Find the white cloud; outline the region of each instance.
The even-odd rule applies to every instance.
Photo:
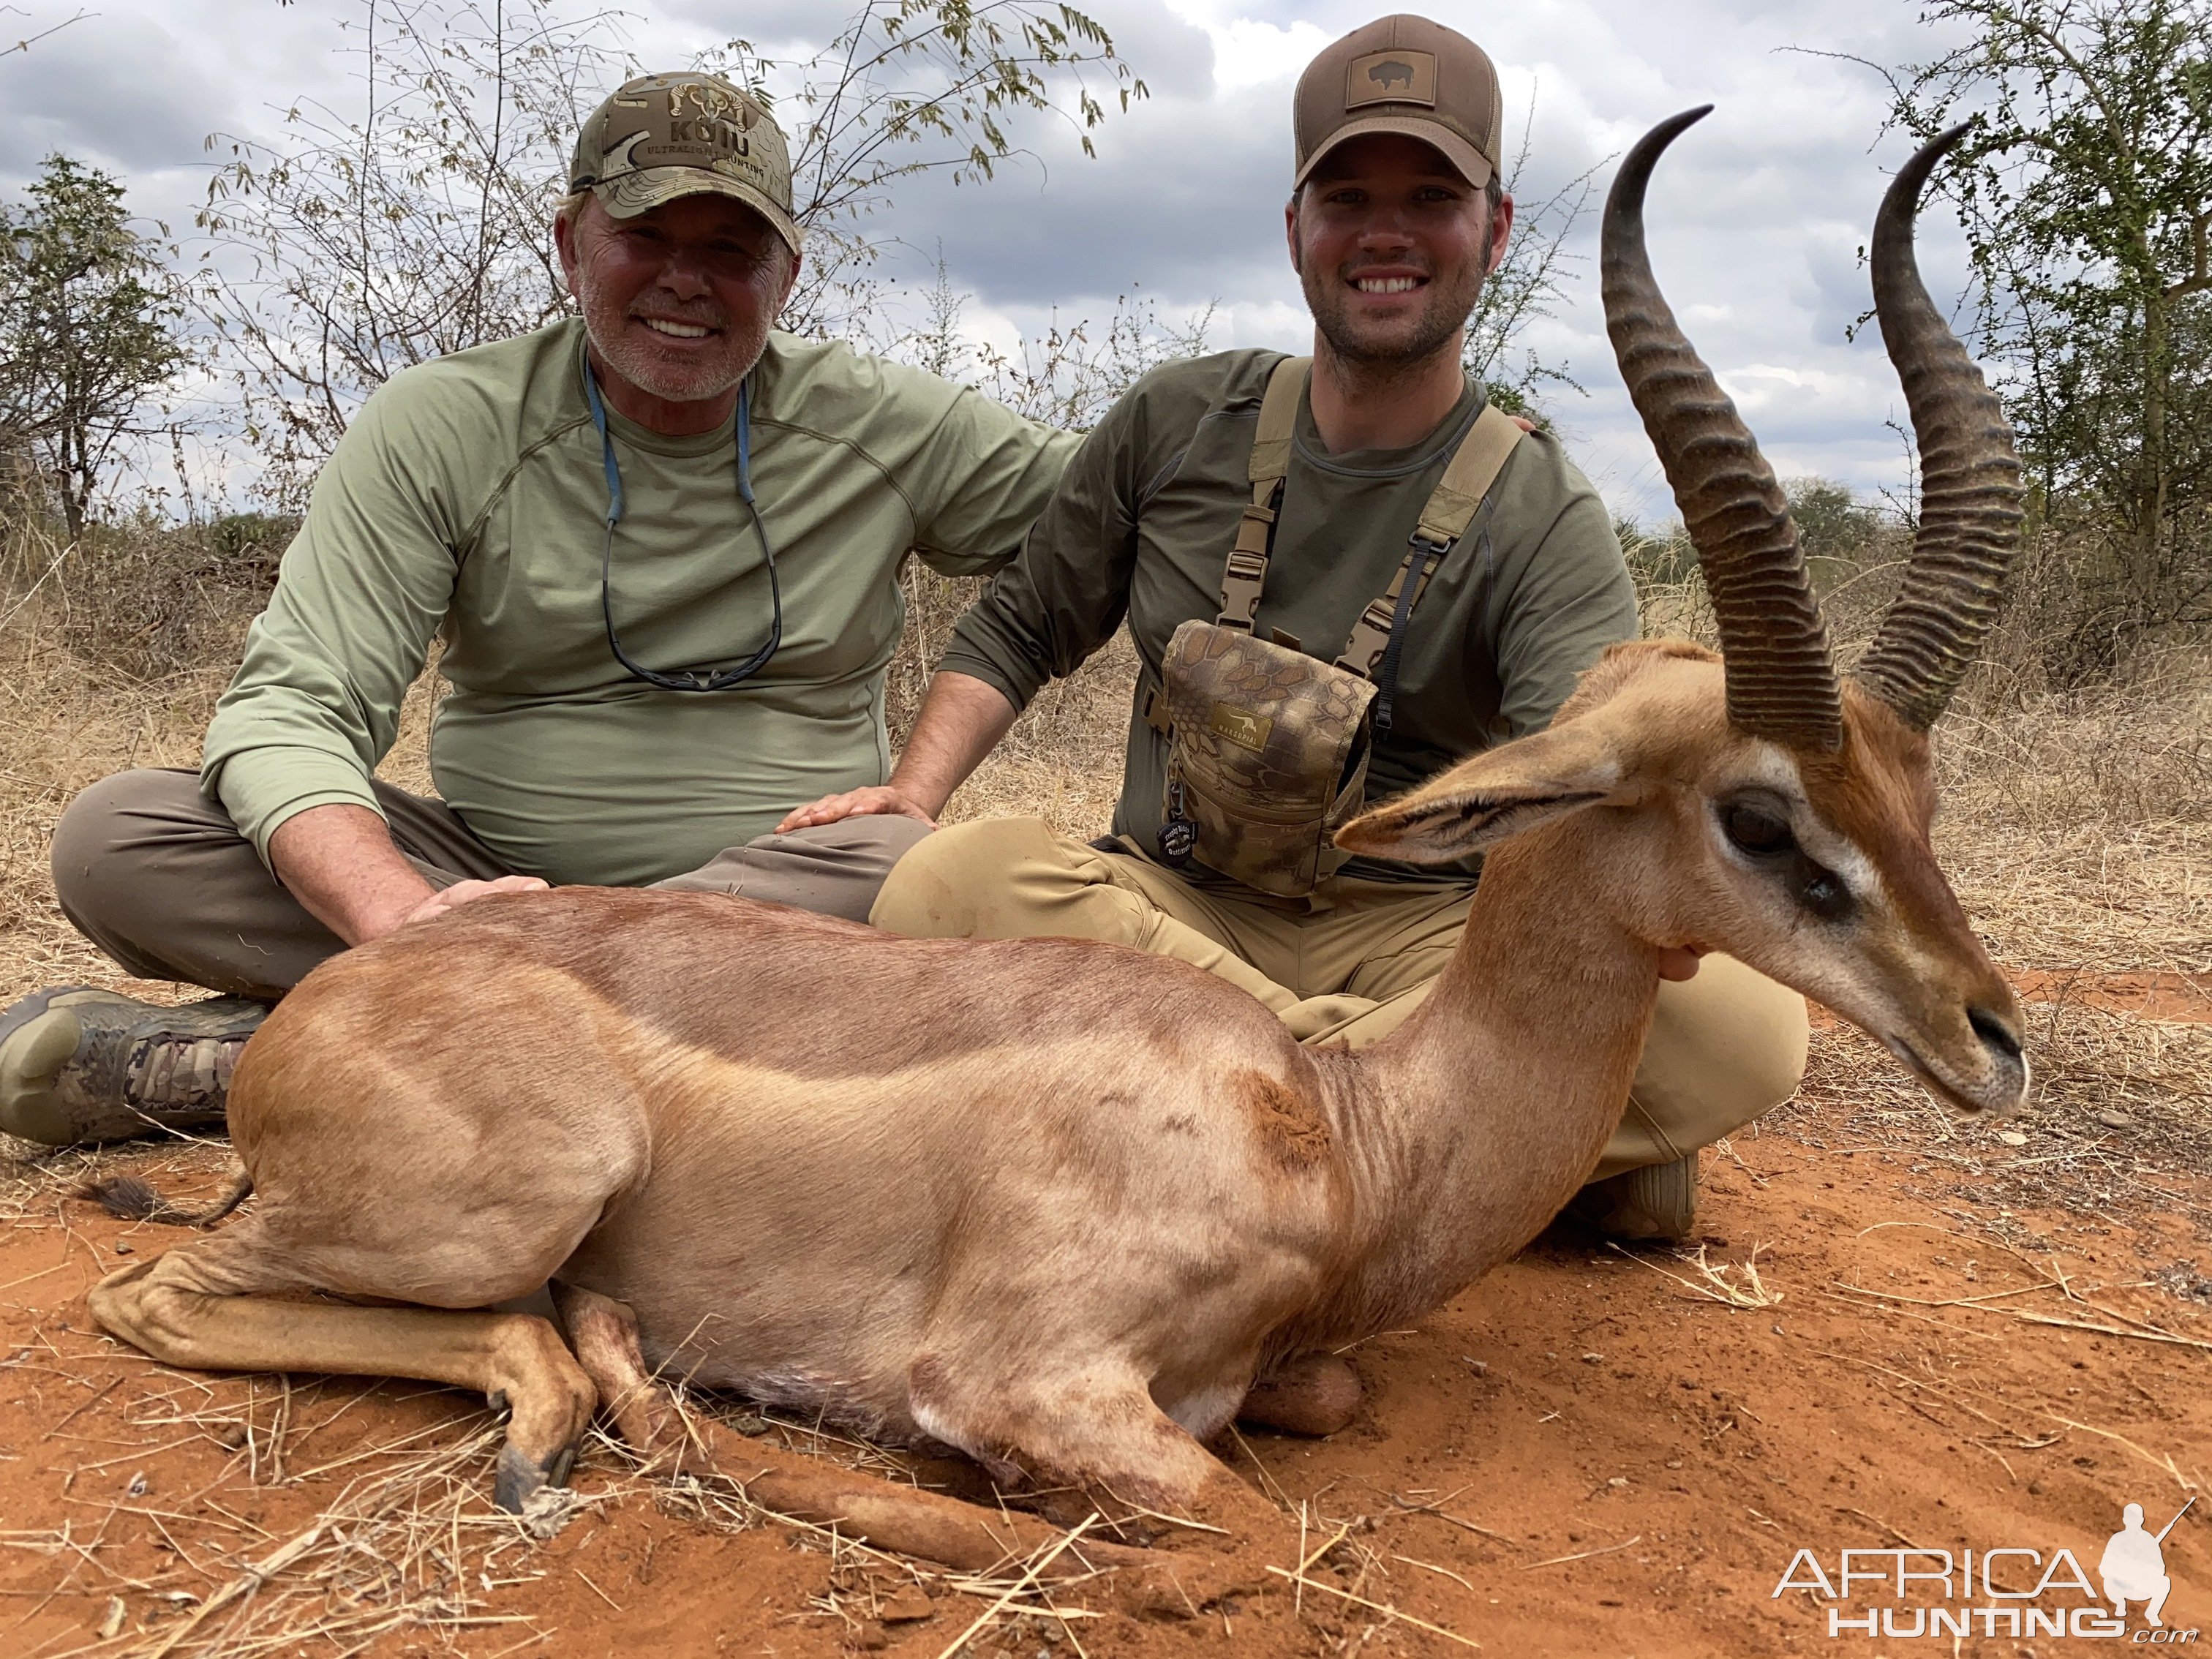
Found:
[[[1332,33],[1310,21],[1295,21],[1286,25],[1238,14],[1234,0],[1218,4],[1209,0],[1169,0],[1170,9],[1180,17],[1205,30],[1213,46],[1213,82],[1219,88],[1234,89],[1283,81],[1294,82],[1307,63],[1330,42]]]

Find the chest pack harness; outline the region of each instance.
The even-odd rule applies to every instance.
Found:
[[[1334,665],[1306,653],[1285,634],[1262,640],[1255,628],[1289,468],[1296,418],[1310,368],[1310,358],[1285,358],[1273,371],[1264,392],[1248,474],[1253,489],[1225,565],[1218,619],[1184,621],[1171,637],[1162,668],[1162,688],[1147,701],[1146,719],[1169,742],[1158,854],[1178,868],[1194,861],[1271,895],[1303,897],[1350,856],[1334,847],[1334,832],[1362,810],[1372,741],[1390,729],[1393,697],[1408,619],[1437,568],[1467,530],[1523,433],[1518,423],[1487,404],[1462,440],[1424,507],[1407,553],[1387,591],[1365,606]]]

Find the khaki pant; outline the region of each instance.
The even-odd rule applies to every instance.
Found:
[[[1042,820],[1013,818],[954,825],[920,842],[885,881],[870,918],[886,930],[916,937],[1077,937],[1121,943],[1200,966],[1254,994],[1307,1043],[1340,1038],[1357,1048],[1395,1030],[1420,1003],[1455,947],[1474,891],[1466,884],[1409,884],[1335,878],[1322,884],[1310,901],[1273,904],[1200,888],[1136,854],[1103,852],[1053,832]],[[1802,998],[1730,958],[1709,955],[1691,981],[1662,981],[1655,1017],[1624,1121],[1607,1147],[1595,1176],[1682,1158],[1783,1103],[1796,1091],[1805,1061],[1808,1028]]]
[[[195,983],[219,992],[274,999],[344,945],[283,890],[220,804],[203,794],[195,772],[140,769],[96,783],[75,799],[57,824],[51,860],[59,906],[77,929],[133,976]],[[772,836],[726,850],[702,868],[654,884],[660,889],[739,894],[863,921],[885,873],[928,830],[915,819],[876,816]],[[448,805],[378,782],[374,789],[398,848],[434,887],[514,874]]]

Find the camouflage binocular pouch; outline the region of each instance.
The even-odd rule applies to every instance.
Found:
[[[1304,897],[1349,857],[1334,845],[1334,833],[1363,809],[1371,744],[1389,728],[1391,696],[1407,620],[1440,562],[1462,535],[1523,433],[1517,424],[1487,404],[1462,441],[1428,501],[1389,589],[1366,606],[1334,664],[1306,653],[1286,635],[1262,640],[1255,626],[1289,460],[1295,418],[1310,368],[1310,359],[1286,357],[1273,372],[1263,398],[1249,470],[1253,501],[1244,510],[1223,578],[1222,611],[1216,622],[1185,621],[1171,638],[1147,717],[1170,740],[1158,853],[1171,866],[1196,862],[1270,895]]]

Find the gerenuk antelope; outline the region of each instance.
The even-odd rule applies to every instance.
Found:
[[[1879,319],[1921,443],[1923,513],[1904,588],[1856,672],[1838,676],[1783,492],[1658,293],[1644,253],[1641,203],[1656,156],[1703,109],[1660,125],[1629,155],[1606,207],[1602,278],[1611,339],[1704,563],[1726,656],[1678,641],[1619,646],[1590,671],[1549,729],[1475,757],[1343,831],[1347,848],[1415,862],[1489,854],[1462,940],[1425,1005],[1393,1036],[1358,1053],[1302,1048],[1258,1003],[1193,967],[1099,943],[911,941],[744,900],[595,890],[491,898],[334,958],[270,1014],[236,1068],[229,1124],[258,1203],[241,1221],[106,1277],[91,1299],[104,1328],[173,1365],[404,1376],[484,1391],[512,1411],[496,1495],[510,1509],[564,1474],[597,1406],[634,1442],[682,1438],[655,1372],[798,1408],[876,1437],[957,1447],[1008,1488],[1059,1488],[1123,1518],[1139,1509],[1254,1528],[1273,1515],[1204,1444],[1243,1409],[1320,1427],[1346,1414],[1333,1348],[1423,1316],[1536,1236],[1587,1176],[1622,1113],[1667,946],[1725,951],[1850,1018],[1958,1109],[2008,1115],[2027,1093],[2018,1010],[1933,858],[1929,736],[1993,617],[2020,516],[2017,463],[1995,400],[1923,289],[1911,245],[1919,191],[1953,133],[1900,172],[1879,212],[1871,258]],[[988,1565],[1042,1526],[746,1443],[740,1474],[762,1502],[933,1559]],[[484,1309],[552,1281],[565,1325]],[[1176,1553],[1121,1551],[1132,1584]]]

